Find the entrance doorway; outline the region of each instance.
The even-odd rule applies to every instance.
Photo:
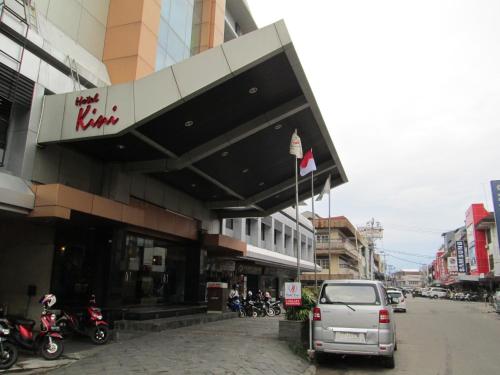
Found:
[[[129,233],[126,235],[123,256],[120,262],[121,266],[122,281],[121,290],[123,304],[139,304],[148,305],[162,303],[184,303],[186,263],[186,249],[180,245],[174,243]]]

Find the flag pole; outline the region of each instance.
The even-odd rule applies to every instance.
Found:
[[[328,253],[329,263],[328,261],[329,269],[329,280],[331,280],[331,188],[328,192],[328,201],[329,199],[328,206]]]
[[[295,163],[295,196],[296,200],[295,204],[296,210],[296,229],[297,237],[296,246],[297,252],[296,250],[297,262],[297,282],[300,282],[300,245],[299,247],[300,243],[299,241],[301,241],[300,234],[299,222],[298,193],[298,160],[296,157],[294,161]]]
[[[312,247],[313,251],[314,271],[315,285],[316,293],[318,289],[316,262],[316,247],[315,226],[315,219],[314,198],[314,171],[312,171],[311,176],[311,195],[312,209],[312,213],[313,221],[312,219],[313,227],[313,240]]]

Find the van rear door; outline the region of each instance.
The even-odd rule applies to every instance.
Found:
[[[321,323],[323,330],[328,332],[324,338],[325,342],[345,343],[368,344],[373,345],[378,343],[379,313],[382,308],[382,304],[378,289],[375,284],[345,283],[324,284],[318,304],[321,310]]]

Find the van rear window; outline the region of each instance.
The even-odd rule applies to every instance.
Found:
[[[324,304],[332,304],[341,303],[365,305],[380,305],[380,300],[377,291],[374,285],[352,284],[328,284],[323,288],[320,299],[320,302]]]

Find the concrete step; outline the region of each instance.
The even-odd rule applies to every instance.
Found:
[[[214,313],[196,314],[179,316],[164,318],[144,320],[117,320],[114,324],[117,337],[119,338],[120,334],[120,331],[138,331],[157,332],[169,329],[173,329],[211,322],[228,319],[237,318],[238,314],[234,312],[225,312],[223,313]]]

